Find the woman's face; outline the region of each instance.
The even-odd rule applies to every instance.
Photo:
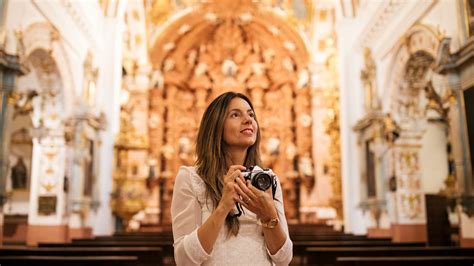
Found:
[[[237,97],[232,99],[228,107],[224,124],[224,142],[230,147],[248,148],[255,143],[257,135],[257,131],[258,127],[257,123],[255,119],[255,115],[249,104],[242,98]]]

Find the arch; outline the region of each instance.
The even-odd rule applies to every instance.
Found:
[[[23,33],[24,52],[27,58],[32,52],[39,49],[46,51],[54,61],[56,65],[61,81],[62,86],[61,95],[62,106],[66,109],[65,114],[69,112],[68,108],[72,108],[74,100],[74,80],[71,67],[69,63],[68,56],[64,46],[64,42],[60,39],[59,34],[52,24],[45,22],[37,22],[28,26]]]
[[[150,59],[155,69],[161,69],[164,61],[171,53],[181,54],[187,52],[193,45],[206,41],[222,23],[231,19],[237,19],[237,21],[246,31],[251,33],[263,47],[278,47],[282,50],[288,50],[288,54],[297,63],[299,69],[304,68],[309,62],[309,50],[302,36],[286,22],[271,10],[261,8],[257,5],[240,3],[242,1],[216,1],[216,3],[203,4],[191,12],[186,10],[167,24],[160,33],[151,43]],[[241,14],[233,18],[233,14]],[[179,51],[174,50],[179,46]]]
[[[427,25],[418,24],[409,29],[406,35],[399,41],[395,55],[388,73],[388,97],[390,112],[401,127],[402,131],[401,137],[395,147],[393,161],[400,166],[395,173],[399,186],[397,190],[398,219],[404,219],[423,222],[425,214],[422,193],[437,193],[443,185],[443,180],[448,172],[447,142],[445,125],[438,123],[428,123],[429,119],[425,110],[428,96],[428,81],[434,81],[436,75],[431,71],[437,60],[438,51],[442,38],[437,32]],[[409,197],[418,199],[415,205],[411,206],[408,201]],[[435,84],[433,84],[431,93],[435,93]],[[410,186],[409,182],[416,185]]]
[[[442,37],[433,30],[430,26],[422,24],[417,24],[408,30],[404,37],[401,38],[397,45],[396,53],[391,63],[391,67],[388,68],[388,78],[387,80],[389,107],[391,114],[400,115],[396,110],[398,109],[397,97],[400,93],[400,88],[404,83],[404,79],[406,76],[406,68],[409,61],[415,55],[425,55],[435,60],[436,59],[438,50]]]

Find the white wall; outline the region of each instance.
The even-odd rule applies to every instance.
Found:
[[[363,160],[357,152],[356,133],[352,131],[352,127],[363,115],[363,91],[360,79],[360,71],[363,65],[362,52],[362,47],[367,46],[372,50],[377,69],[377,86],[382,102],[383,112],[390,112],[393,93],[389,91],[394,57],[400,40],[412,26],[418,23],[426,24],[454,39],[460,39],[459,20],[457,1],[447,0],[426,0],[424,1],[395,1],[391,4],[387,1],[366,1],[361,4],[358,16],[354,18],[339,18],[337,29],[341,70],[340,74],[341,88],[341,137],[343,188],[345,224],[347,232],[362,233],[366,230],[361,212],[356,207],[360,200],[361,183],[359,162]],[[426,133],[422,140],[423,149],[420,155],[423,179],[423,187],[425,192],[438,192],[447,173],[446,138],[440,127],[429,123]],[[389,200],[389,207],[394,203]],[[392,206],[389,211],[396,207]],[[389,216],[394,217],[392,212]]]
[[[420,164],[422,176],[422,186],[425,193],[437,194],[444,186],[444,181],[448,173],[446,146],[447,143],[446,138],[445,127],[443,124],[435,123],[428,123],[426,131],[422,139],[422,148],[420,152]]]
[[[361,200],[360,173],[357,142],[356,135],[352,129],[353,126],[362,115],[363,109],[363,98],[362,89],[359,77],[362,64],[361,55],[354,51],[354,41],[358,27],[358,21],[348,18],[340,21],[337,26],[340,64],[340,108],[341,156],[342,168],[344,223],[346,232],[358,234],[362,234],[366,233],[365,222],[364,224],[362,211],[357,207]]]

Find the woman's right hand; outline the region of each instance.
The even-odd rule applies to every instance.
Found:
[[[223,182],[224,184],[222,197],[219,204],[227,213],[234,208],[236,202],[239,202],[239,196],[236,191],[234,186],[236,178],[240,176],[242,171],[246,169],[243,165],[231,165],[227,173],[223,178]]]

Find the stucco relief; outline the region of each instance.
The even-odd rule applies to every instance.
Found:
[[[426,112],[426,107],[429,102],[429,93],[427,93],[426,87],[431,78],[430,74],[433,68],[440,40],[440,36],[428,26],[416,25],[408,31],[406,35],[400,40],[400,45],[393,62],[391,84],[391,108],[394,120],[400,127],[400,136],[393,146],[394,152],[396,182],[396,196],[400,222],[405,223],[424,221],[424,198],[422,197],[423,189],[421,185],[422,179],[420,160],[421,140],[426,128],[427,121]]]

